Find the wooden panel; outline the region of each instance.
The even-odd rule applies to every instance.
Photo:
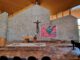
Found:
[[[54,14],[58,13],[62,11],[64,11],[75,6],[80,4],[80,0],[65,0],[67,1],[63,0],[40,0],[41,4],[41,6],[46,8],[50,10],[52,14]],[[6,11],[10,14],[12,14],[24,8],[29,6],[31,4],[35,4],[35,1],[37,0],[1,0],[0,3],[1,1],[0,7],[3,12],[4,11]],[[1,8],[1,7],[2,7],[3,8]]]
[[[77,10],[73,10],[71,13],[72,15],[80,19],[80,9],[75,9]]]

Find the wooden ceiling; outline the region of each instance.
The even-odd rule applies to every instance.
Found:
[[[50,10],[52,14],[54,14],[58,13],[62,11],[64,11],[71,8],[80,4],[80,0],[40,0],[40,6],[44,7]],[[20,11],[20,10],[25,8],[26,7],[30,6],[31,4],[35,4],[36,0],[0,0],[0,8],[1,12],[4,12],[5,11],[9,13],[9,15],[14,14],[16,12]]]

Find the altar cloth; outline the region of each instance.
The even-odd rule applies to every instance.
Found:
[[[46,43],[14,43],[12,44],[6,45],[6,47],[46,47]]]

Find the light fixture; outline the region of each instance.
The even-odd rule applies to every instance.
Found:
[[[40,5],[40,0],[36,0],[35,4]]]

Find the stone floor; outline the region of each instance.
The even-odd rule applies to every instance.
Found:
[[[47,46],[44,48],[31,48],[27,47],[29,48],[25,47],[26,48],[23,47],[19,48],[21,47],[17,47],[13,48],[15,47],[6,48],[8,47],[0,48],[0,56],[4,55],[10,57],[19,56],[23,58],[26,58],[30,56],[34,56],[39,59],[40,59],[44,56],[48,56],[51,57],[52,60],[80,60],[78,57],[71,54],[72,47],[70,45],[69,47],[67,43],[66,46],[64,43],[63,45],[61,44],[62,45],[51,43],[47,43]]]

